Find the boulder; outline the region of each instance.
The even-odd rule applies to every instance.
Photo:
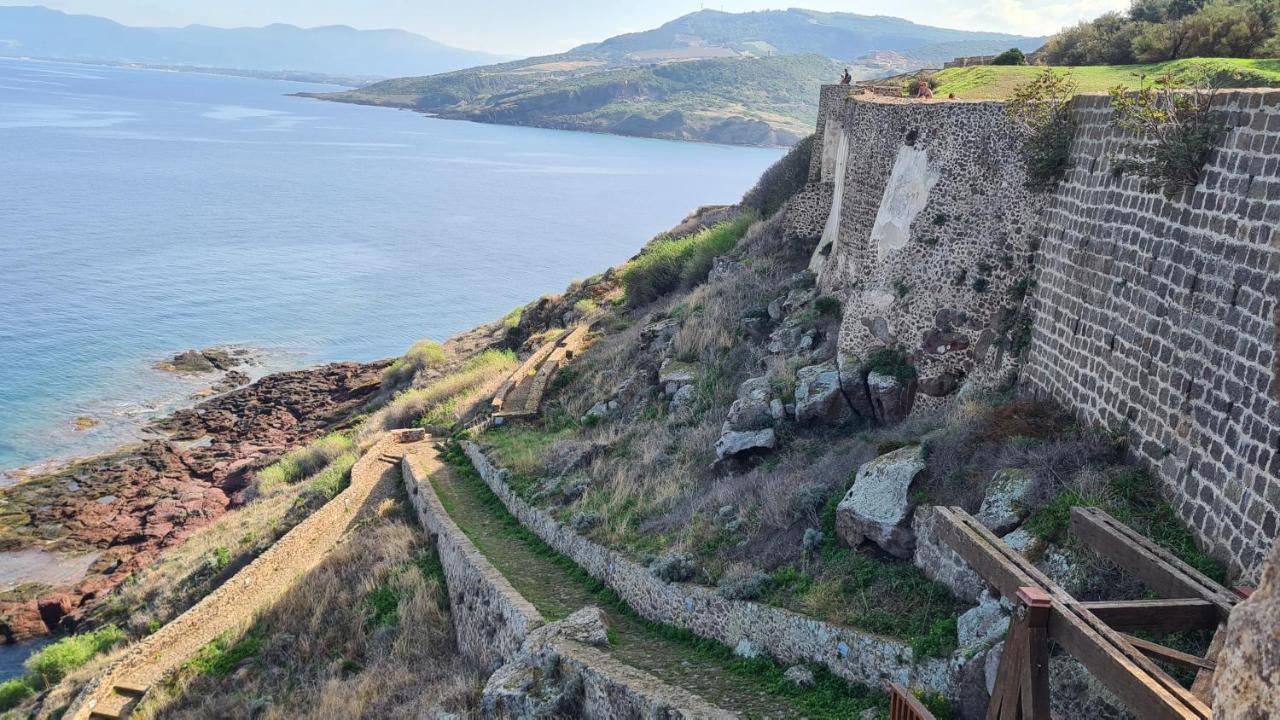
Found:
[[[664,386],[673,385],[680,386],[694,383],[700,374],[700,367],[698,363],[681,362],[669,359],[663,362],[659,374],[659,384]]]
[[[749,399],[759,401],[766,401],[771,397],[773,390],[770,382],[768,376],[760,376],[747,379],[740,385],[737,396],[740,399]]]
[[[1019,528],[1001,537],[1002,541],[1012,549],[1020,553],[1025,557],[1034,561],[1040,556],[1046,545],[1046,542],[1025,528]]]
[[[1257,720],[1280,717],[1280,544],[1276,542],[1264,567],[1258,587],[1251,597],[1234,608],[1228,622],[1224,647],[1219,657],[1213,685],[1215,720]]]
[[[708,275],[708,281],[713,282],[731,277],[745,270],[745,266],[742,262],[733,260],[722,256],[718,256],[713,259],[712,267]]]
[[[695,389],[693,385],[683,385],[671,397],[670,408],[671,412],[676,412],[692,405],[696,395]]]
[[[1010,618],[999,599],[988,592],[984,592],[977,605],[964,613],[957,620],[957,642],[959,649],[969,654],[993,645],[1006,635],[1009,627]]]
[[[750,431],[732,431],[724,433],[715,444],[716,457],[721,460],[742,455],[772,450],[777,444],[776,432],[771,427],[762,430]]]
[[[836,424],[848,420],[852,414],[852,410],[842,391],[839,371],[833,363],[803,367],[797,372],[795,394],[795,413],[797,421],[802,424]]]
[[[783,676],[784,680],[800,688],[811,688],[816,684],[816,680],[812,671],[805,667],[800,665],[793,665],[787,669]]]
[[[1029,514],[1026,504],[1027,497],[1033,487],[1033,477],[1027,470],[1016,468],[998,470],[993,476],[988,486],[976,518],[994,533],[1003,535],[1018,526]]]
[[[722,432],[741,431],[754,431],[772,427],[774,420],[768,402],[747,398],[741,398],[734,401],[727,414]]]
[[[867,394],[876,420],[881,425],[897,424],[909,415],[913,407],[918,384],[916,379],[904,381],[894,376],[875,372],[869,372],[866,379]]]
[[[1080,565],[1078,558],[1069,550],[1053,545],[1049,545],[1035,566],[1067,592],[1074,596],[1078,595],[1086,588],[1088,581],[1088,574]]]
[[[914,505],[910,498],[910,484],[925,467],[920,446],[912,445],[883,455],[861,466],[858,470],[852,486],[838,505],[836,514],[837,534],[842,542],[851,547],[858,545],[865,539],[874,543],[890,554],[902,558],[911,558],[915,541],[910,522]]]

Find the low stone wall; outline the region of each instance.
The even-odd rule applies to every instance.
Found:
[[[473,544],[447,514],[429,482],[428,446],[422,445],[421,452],[408,452],[401,462],[405,486],[420,522],[431,535],[442,565],[451,603],[451,616],[461,653],[495,670],[522,656],[538,652],[529,647],[530,634],[541,627],[549,632],[545,618],[506,579]],[[602,650],[565,638],[558,638],[547,647],[557,658],[558,673],[564,686],[581,688],[581,710],[589,718],[662,718],[668,720],[734,717],[688,692],[666,684],[643,671],[620,662]],[[486,717],[516,717],[509,708],[487,708]]]
[[[402,473],[409,497],[421,524],[431,535],[443,568],[452,609],[452,619],[461,653],[493,671],[516,655],[530,631],[547,623],[544,618],[480,552],[448,515],[431,487],[420,455],[411,452],[402,460]]]
[[[575,531],[517,496],[507,485],[507,471],[494,465],[477,444],[463,441],[463,448],[481,477],[522,525],[612,589],[623,601],[648,620],[678,627],[737,649],[740,654],[765,653],[784,663],[818,662],[846,680],[877,687],[887,680],[910,686],[946,692],[953,678],[949,661],[930,657],[914,663],[913,650],[901,641],[830,624],[786,610],[751,602],[725,599],[713,590],[693,585],[667,583],[653,576],[647,569],[617,553],[578,535]]]

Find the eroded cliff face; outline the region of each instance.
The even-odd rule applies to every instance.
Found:
[[[1280,387],[1276,381],[1280,272],[1280,92],[1232,91],[1214,99],[1229,128],[1208,159],[1199,185],[1171,198],[1144,188],[1141,178],[1124,176],[1114,159],[1126,138],[1112,124],[1109,98],[1081,95],[1073,110],[1078,127],[1067,177],[1053,192],[1033,193],[1026,188],[1020,136],[999,102],[910,101],[851,94],[847,87],[827,86],[823,92],[806,204],[792,208],[795,226],[825,228],[811,264],[822,292],[840,298],[844,310],[839,342],[842,364],[861,361],[881,346],[896,349],[918,374],[917,406],[944,403],[966,386],[989,387],[1015,383],[1026,393],[1059,401],[1093,426],[1128,433],[1133,452],[1159,475],[1175,508],[1208,549],[1247,581],[1255,577],[1280,528]]]

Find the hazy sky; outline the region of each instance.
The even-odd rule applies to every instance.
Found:
[[[788,6],[777,2],[754,0],[729,0],[705,4],[691,0],[452,0],[45,0],[0,0],[1,5],[41,4],[69,12],[100,15],[131,25],[180,25],[199,23],[220,26],[263,25],[279,21],[304,26],[343,24],[366,29],[390,27],[407,29],[455,46],[514,55],[549,54],[625,32],[648,29],[702,7],[732,11],[761,10]],[[1026,34],[1048,34],[1067,23],[1129,6],[1126,0],[797,0],[793,5],[816,10],[893,15],[924,24],[965,29],[1002,31]]]

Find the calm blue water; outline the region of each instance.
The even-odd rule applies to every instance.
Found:
[[[334,104],[284,96],[316,86],[247,79],[0,59],[0,427],[0,469],[106,448],[127,437],[138,420],[190,394],[192,385],[150,369],[154,361],[185,348],[234,343],[268,349],[272,369],[341,359],[368,360],[397,354],[419,337],[444,338],[627,258],[650,236],[672,225],[696,205],[734,201],[781,152],[431,120],[410,112]],[[79,434],[70,428],[82,413],[103,420],[105,425]]]

